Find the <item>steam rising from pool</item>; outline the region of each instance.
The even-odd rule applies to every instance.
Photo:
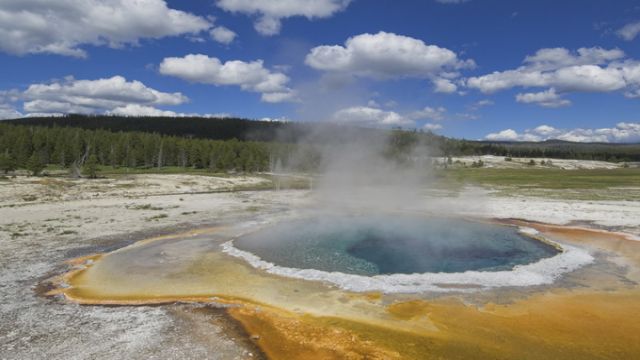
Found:
[[[407,213],[439,214],[456,218],[460,210],[439,202],[435,210],[425,195],[432,189],[438,174],[434,169],[432,156],[444,156],[429,145],[430,136],[415,132],[402,131],[382,132],[351,128],[333,127],[331,132],[320,129],[303,140],[300,153],[289,159],[288,164],[307,164],[315,161],[313,199],[310,218],[276,224],[268,229],[223,244],[223,252],[245,259],[255,267],[271,273],[296,278],[325,281],[352,291],[411,292],[436,291],[465,291],[490,287],[539,285],[552,283],[559,276],[594,260],[588,252],[571,246],[556,247],[524,236],[512,228],[454,220],[434,219],[426,216],[404,217],[389,214]],[[479,197],[472,200],[475,209],[480,208],[483,200]],[[361,216],[337,215],[354,213],[366,214]]]

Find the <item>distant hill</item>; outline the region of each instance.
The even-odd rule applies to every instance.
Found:
[[[625,162],[640,161],[640,144],[636,143],[584,143],[559,140],[554,140],[556,139],[539,142],[474,141],[475,145],[484,154],[498,155],[518,157],[544,157],[570,159],[593,160],[600,160],[616,162]]]
[[[308,124],[261,121],[236,118],[170,117],[141,117],[86,115],[68,115],[61,117],[33,117],[4,121],[17,125],[73,127],[93,130],[98,129],[108,130],[116,132],[121,131],[137,131],[184,137],[220,140],[236,139],[241,140],[294,142],[298,138],[309,132],[310,128]]]
[[[284,122],[267,121],[238,118],[171,117],[151,117],[145,116],[139,117],[100,115],[76,115],[72,114],[60,117],[31,117],[4,121],[2,122],[17,125],[72,127],[93,130],[101,129],[116,132],[129,132],[134,131],[182,137],[215,140],[226,140],[235,139],[243,141],[256,141],[294,143],[301,141],[308,141],[318,134],[330,134],[333,141],[348,141],[355,131],[360,134],[385,134],[387,130],[354,127],[354,126],[324,123]],[[328,139],[323,136],[323,141]]]

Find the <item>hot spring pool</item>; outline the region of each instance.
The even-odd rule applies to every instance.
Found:
[[[301,219],[286,222],[235,240],[235,247],[254,254],[266,261],[285,267],[364,275],[431,273],[453,273],[471,270],[494,271],[511,269],[515,266],[531,263],[557,254],[558,250],[553,246],[520,234],[516,228],[486,224],[457,219],[422,218],[403,216],[369,216],[365,217],[330,217]]]
[[[223,244],[223,251],[233,256],[243,258],[255,267],[273,274],[309,280],[327,281],[347,290],[398,292],[444,291],[448,289],[538,285],[551,283],[560,275],[590,262],[594,259],[587,251],[571,246],[558,247],[523,234],[518,228],[460,219],[394,215],[318,216],[280,222]]]

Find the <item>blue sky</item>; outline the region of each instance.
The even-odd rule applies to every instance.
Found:
[[[366,126],[416,128],[468,139],[541,140],[553,138],[580,141],[640,142],[640,4],[636,1],[611,1],[387,0],[182,0],[101,0],[4,0],[0,4],[0,118],[73,112],[94,113],[235,116],[259,119],[344,122]]]

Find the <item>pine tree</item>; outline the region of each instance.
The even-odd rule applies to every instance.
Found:
[[[11,171],[17,170],[16,169],[16,163],[14,159],[7,153],[9,152],[3,152],[5,153],[0,153],[0,171],[3,171],[5,175],[6,174]]]
[[[97,178],[98,168],[98,160],[94,153],[88,157],[88,158],[83,167],[83,174],[88,177],[88,178],[93,179]]]
[[[30,158],[28,160],[26,166],[27,170],[31,171],[32,176],[39,176],[44,169],[45,169],[45,165],[42,160],[40,155],[35,152],[34,152]]]

